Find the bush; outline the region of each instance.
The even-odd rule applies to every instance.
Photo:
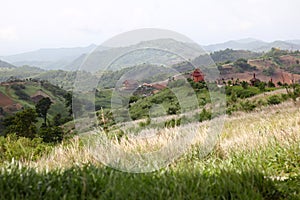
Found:
[[[21,90],[15,90],[15,94],[19,97],[20,100],[30,100],[30,96],[23,91]]]
[[[63,132],[62,128],[54,126],[55,127],[42,127],[39,132],[40,137],[42,138],[44,142],[49,143],[58,143],[62,141],[63,139],[64,132]]]
[[[257,83],[257,86],[261,92],[265,91],[266,85],[268,85],[264,82],[261,82]]]
[[[255,66],[250,66],[252,65],[248,64],[246,59],[240,58],[242,59],[239,59],[233,63],[235,67],[236,66],[237,67],[237,71],[243,73],[241,72],[248,71],[253,71],[257,69]]]
[[[234,104],[231,106],[226,107],[226,113],[229,115],[233,114],[232,113],[237,111],[238,110],[238,106],[237,108],[236,104]]]
[[[180,126],[181,122],[181,121],[180,117],[179,119],[172,119],[165,122],[165,127],[170,128],[174,128],[176,126]]]
[[[267,99],[269,105],[273,105],[280,104],[282,100],[278,95],[273,95],[269,97],[268,100]]]
[[[289,95],[287,94],[281,94],[281,97],[282,101],[285,101],[289,99]]]
[[[269,81],[268,83],[268,87],[272,88],[276,86],[275,85],[273,82]]]
[[[246,98],[254,96],[262,92],[256,87],[248,87],[248,84],[245,84],[243,88],[243,86],[234,86],[228,87],[227,85],[226,90],[226,95],[230,96],[231,95],[233,94],[231,93],[235,93],[238,98]]]
[[[244,102],[242,102],[240,103],[242,110],[246,111],[247,112],[253,111],[256,107],[256,104],[251,102],[248,100]]]
[[[168,108],[167,113],[170,115],[177,114],[179,112],[180,108],[180,106],[176,104],[177,105],[172,105]]]
[[[208,120],[210,120],[212,118],[212,114],[211,111],[208,111],[204,108],[200,114],[199,117],[199,121],[202,122]]]
[[[52,146],[49,145],[43,142],[41,138],[35,138],[31,140],[31,139],[23,137],[19,137],[15,134],[11,134],[6,137],[2,136],[0,136],[0,162],[9,161],[11,161],[13,158],[17,160],[35,160],[39,158],[43,155],[49,152],[50,152]]]

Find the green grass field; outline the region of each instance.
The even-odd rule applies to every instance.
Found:
[[[288,101],[278,105],[266,107],[261,110],[248,113],[237,112],[225,120],[225,124],[216,146],[210,154],[202,158],[199,151],[200,143],[196,143],[188,152],[170,165],[151,173],[144,173],[136,174],[118,171],[104,166],[96,160],[89,148],[82,142],[81,137],[76,137],[66,144],[62,144],[54,148],[51,153],[35,161],[26,160],[3,163],[0,174],[0,199],[7,199],[271,199],[300,199],[300,123],[299,106]],[[203,126],[207,126],[207,122],[198,124],[200,129],[190,129],[199,131],[199,138]],[[130,148],[120,141],[119,145],[124,148]],[[165,134],[173,130],[167,129]]]

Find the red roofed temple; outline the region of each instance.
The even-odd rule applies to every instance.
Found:
[[[191,78],[192,78],[194,82],[204,81],[204,75],[199,68],[195,69],[191,74]]]

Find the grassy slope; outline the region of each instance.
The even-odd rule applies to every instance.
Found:
[[[59,112],[64,117],[68,115],[68,111],[65,107],[65,103],[63,97],[57,96],[56,96],[49,91],[44,88],[39,85],[41,84],[31,82],[27,82],[25,85],[26,88],[23,90],[26,94],[30,96],[36,93],[40,89],[45,93],[50,96],[50,98],[55,101],[54,102],[50,108],[49,111],[49,117],[51,118]],[[30,101],[25,100],[21,100],[15,93],[15,89],[10,88],[10,86],[0,86],[0,91],[4,94],[10,97],[15,102],[19,103],[25,107],[34,107],[34,103]]]
[[[19,165],[9,164],[0,171],[0,185],[1,197],[7,199],[17,197],[35,199],[39,198],[52,199],[62,198],[71,199],[75,198],[100,199],[205,199],[300,199],[300,193],[300,137],[299,133],[300,125],[299,107],[289,101],[279,105],[265,108],[261,111],[249,113],[239,113],[227,118],[218,144],[213,152],[203,159],[198,158],[199,153],[196,146],[174,163],[167,167],[153,173],[139,174],[126,173],[107,168],[96,162],[88,148],[82,145],[78,138],[68,145],[62,145],[54,150],[52,154],[36,162],[23,163]],[[198,131],[208,123],[201,123],[199,129],[190,129]]]

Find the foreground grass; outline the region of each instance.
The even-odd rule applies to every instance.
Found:
[[[105,167],[95,161],[88,151],[77,138],[71,145],[63,145],[55,149],[52,154],[35,162],[9,163],[0,170],[0,199],[17,199],[21,198],[32,199],[168,199],[300,199],[300,121],[299,108],[288,102],[280,105],[269,107],[259,112],[247,113],[237,113],[227,119],[219,142],[214,151],[204,158],[199,158],[199,152],[196,145],[176,162],[165,168],[152,173],[138,174],[125,173]]]
[[[136,199],[298,199],[300,193],[299,158],[294,154],[300,150],[298,143],[287,146],[273,144],[267,148],[250,153],[240,153],[232,154],[227,158],[220,158],[218,150],[204,160],[190,160],[189,156],[185,157],[168,167],[154,173],[138,174],[125,173],[108,168],[87,164],[82,167],[75,166],[65,170],[55,170],[38,172],[34,169],[18,164],[11,164],[2,169],[0,177],[0,183],[1,199],[8,199],[22,198],[31,199]],[[290,175],[283,177],[273,175],[279,175],[283,172]]]

